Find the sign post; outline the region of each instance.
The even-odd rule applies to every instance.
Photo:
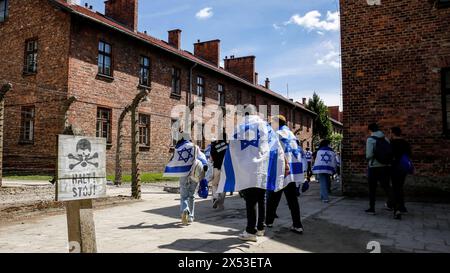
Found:
[[[66,202],[69,248],[69,253],[97,253],[95,234],[95,228],[93,216],[92,200],[106,196],[106,140],[103,138],[95,138],[79,136],[65,135],[58,135],[58,152],[56,200]]]

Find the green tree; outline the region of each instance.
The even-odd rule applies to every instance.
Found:
[[[336,151],[340,151],[343,137],[343,135],[338,133],[333,133],[330,138],[332,148]]]
[[[329,118],[328,112],[328,108],[320,97],[314,92],[313,96],[308,102],[306,108],[318,114],[313,121],[313,145],[316,146],[321,139],[327,139],[331,138],[332,130],[332,124]]]

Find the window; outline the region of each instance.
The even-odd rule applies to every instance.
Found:
[[[112,70],[111,45],[105,42],[101,41],[99,42],[98,55],[98,73],[101,75],[112,76]]]
[[[220,84],[218,84],[218,101],[220,106],[225,106],[225,92],[224,85]]]
[[[139,79],[140,77],[139,83],[140,85],[145,86],[150,86],[150,60],[148,57],[142,56],[140,58],[140,72]]]
[[[443,113],[444,129],[444,133],[448,136],[450,136],[450,68],[447,68],[442,70],[442,92],[443,100],[442,98],[443,104]]]
[[[98,137],[106,138],[107,142],[108,143],[112,143],[111,130],[111,120],[112,112],[110,109],[102,108],[98,108],[97,111],[96,135]]]
[[[179,127],[180,126],[179,121],[178,119],[171,119],[171,132],[172,146],[175,147],[178,141]]]
[[[139,114],[139,144],[143,146],[150,146],[150,116],[145,114]]]
[[[33,40],[28,40],[26,41],[25,52],[25,58],[24,73],[28,74],[32,74],[37,72],[37,65],[38,47],[38,43],[37,39],[31,39]]]
[[[441,8],[446,7],[450,7],[450,0],[437,0],[437,6]]]
[[[173,67],[172,70],[172,93],[177,95],[181,95],[181,71],[179,68]]]
[[[311,125],[311,121],[310,118],[306,118],[306,122],[307,132],[311,131],[310,130]]]
[[[8,15],[8,0],[0,0],[0,22],[4,22],[6,19]]]
[[[242,93],[241,91],[237,91],[236,101],[236,105],[241,105],[242,101]]]
[[[20,138],[20,142],[23,143],[33,143],[34,139],[35,110],[35,106],[25,106],[21,108],[21,123]]]
[[[197,94],[200,98],[201,96],[204,101],[205,98],[205,81],[203,77],[199,76],[197,78]]]

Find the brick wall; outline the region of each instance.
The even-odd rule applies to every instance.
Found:
[[[441,68],[450,67],[450,8],[438,9],[433,6],[432,1],[403,1],[387,0],[381,1],[381,6],[369,6],[366,1],[354,0],[340,1],[341,7],[343,83],[344,128],[343,157],[345,193],[356,194],[366,193],[366,164],[364,152],[366,138],[368,134],[367,127],[370,122],[378,122],[386,133],[393,126],[400,126],[413,147],[413,160],[418,172],[407,180],[407,190],[413,193],[426,194],[426,192],[450,193],[450,139],[443,137],[443,131],[440,72]]]

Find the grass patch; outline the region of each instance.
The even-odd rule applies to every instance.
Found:
[[[4,178],[4,179],[16,181],[48,181],[52,179],[53,178],[52,176],[36,175],[6,175],[2,177]]]
[[[144,173],[140,175],[141,179],[141,182],[146,183],[158,182],[165,181],[177,181],[180,179],[176,178],[169,178],[163,177],[163,173]],[[131,175],[123,175],[122,180],[123,183],[130,183],[131,181]],[[108,175],[107,178],[108,180],[113,181],[115,180],[115,175]]]

